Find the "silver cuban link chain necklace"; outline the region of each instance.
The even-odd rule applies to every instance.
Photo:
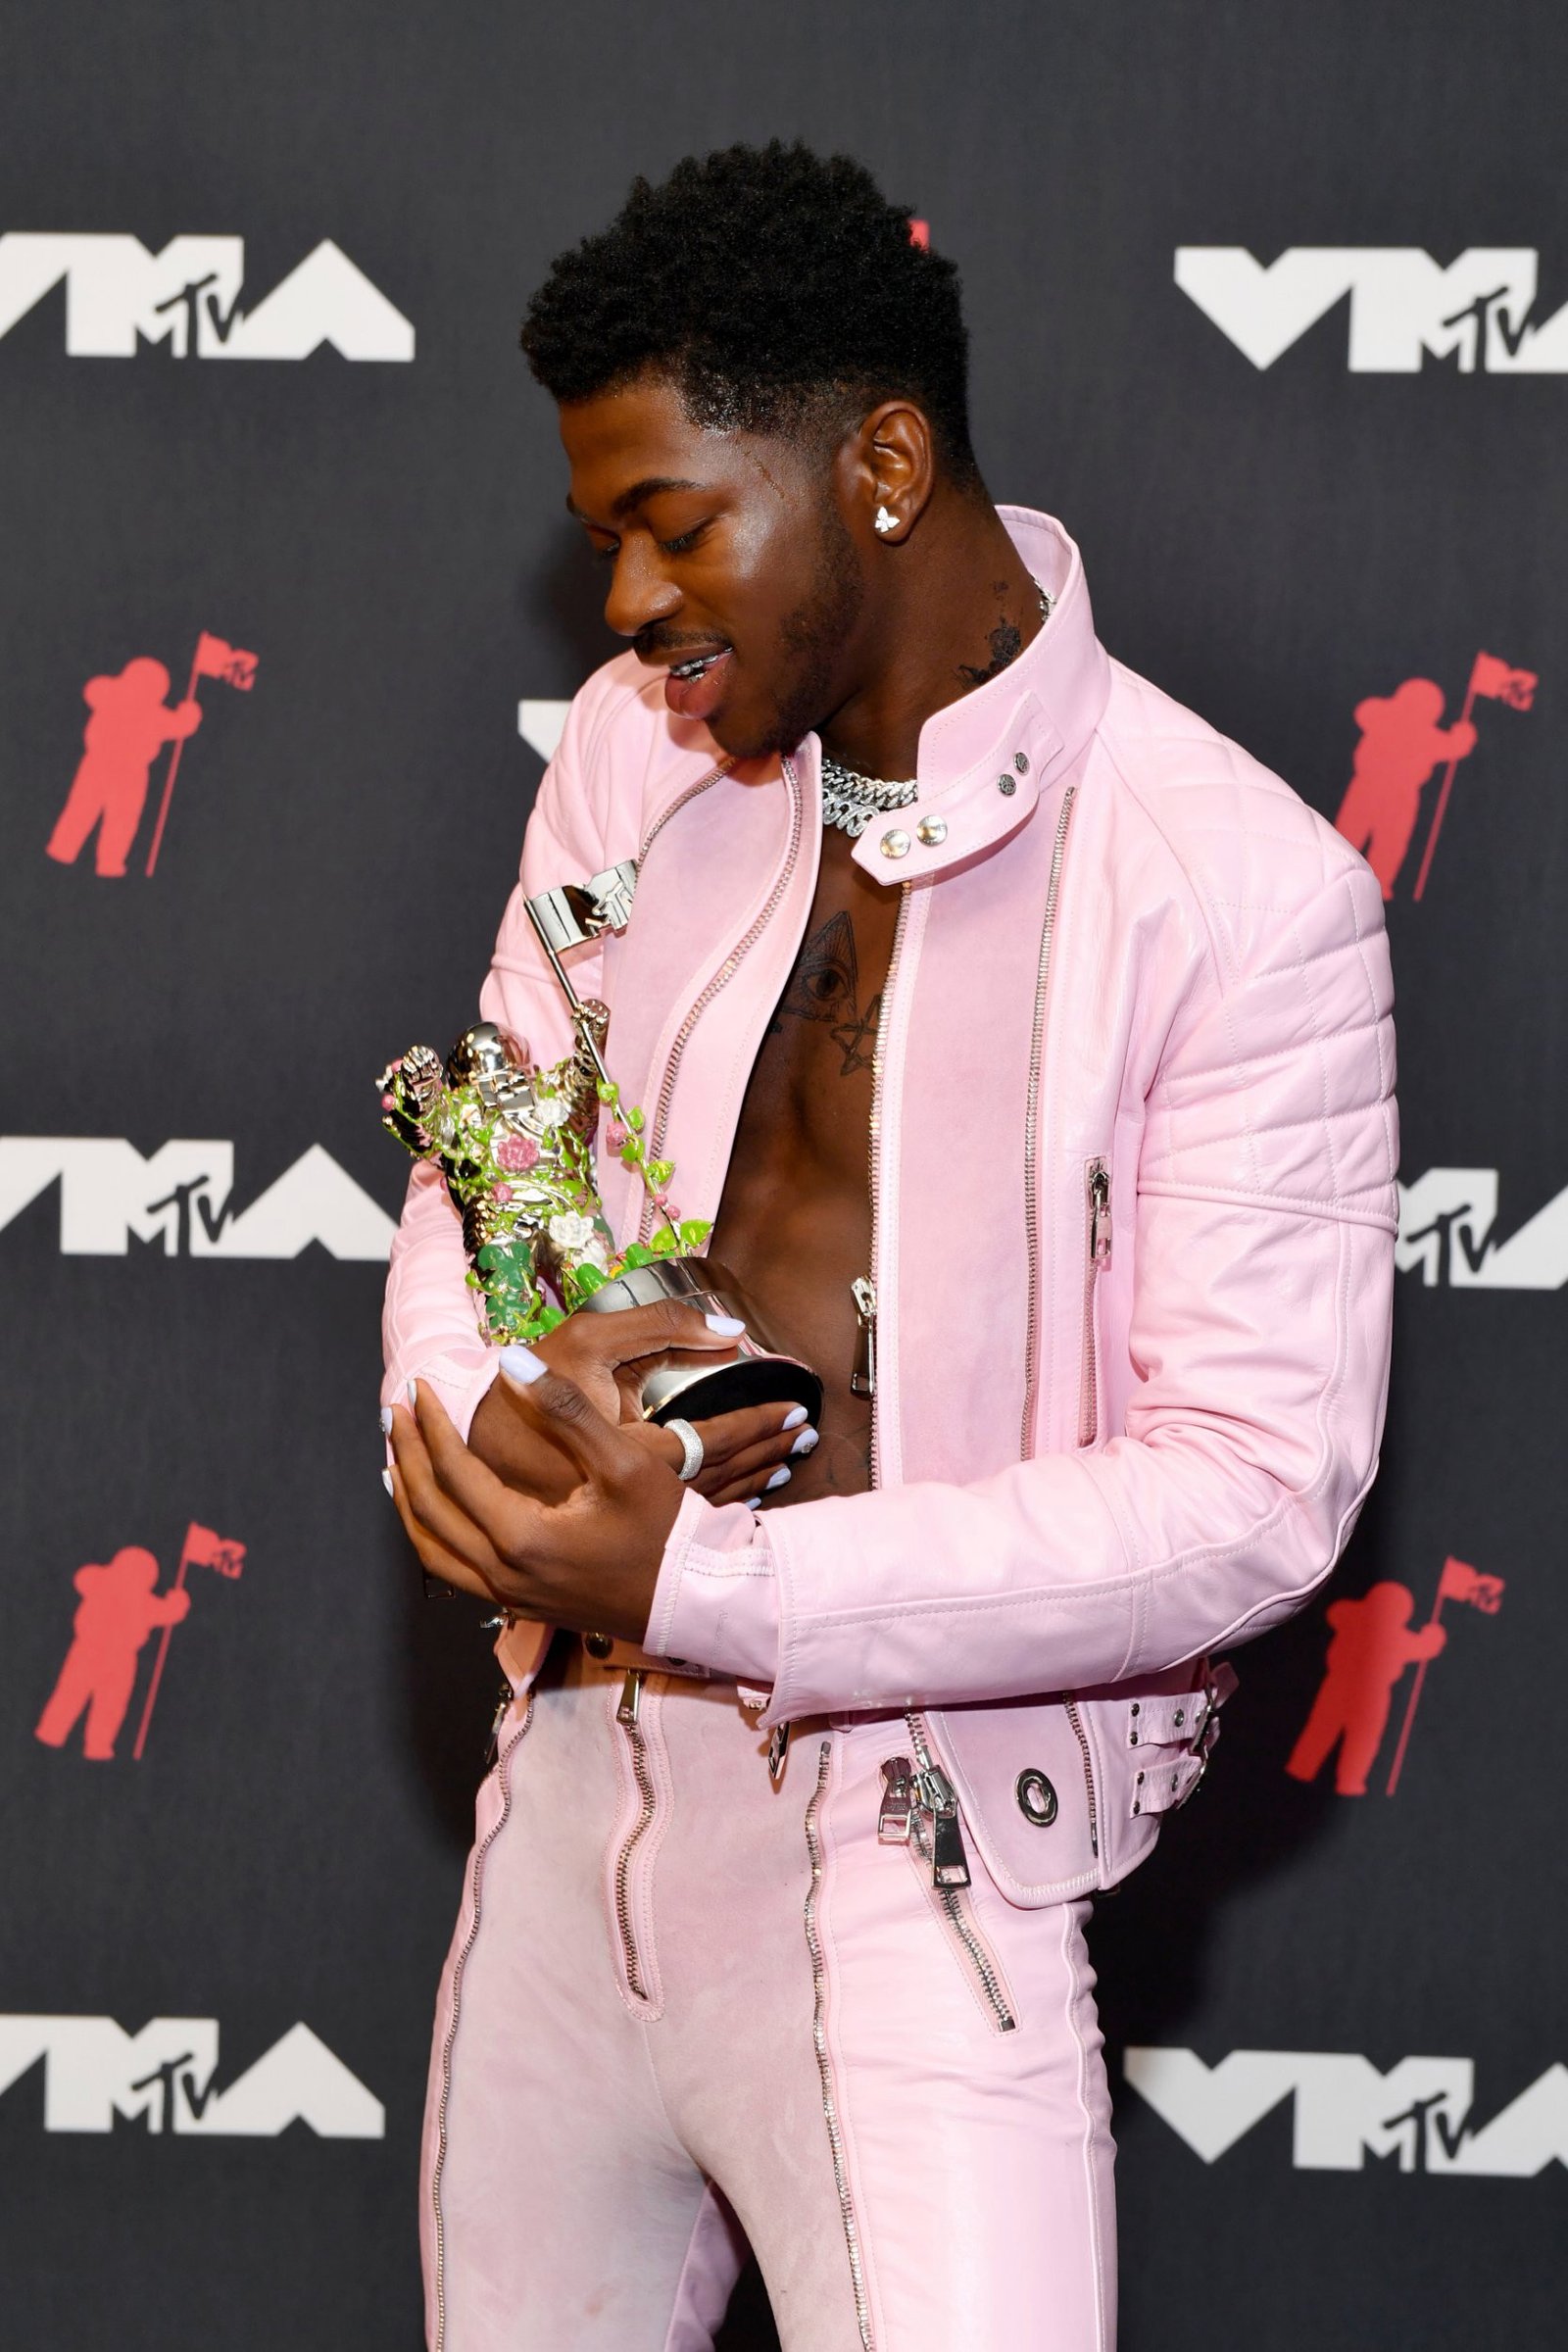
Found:
[[[857,839],[873,818],[909,807],[918,799],[918,780],[890,782],[869,778],[842,764],[824,752],[821,759],[822,819],[824,827],[836,828]],[[1054,608],[1054,599],[1035,581],[1043,623],[1048,622]]]

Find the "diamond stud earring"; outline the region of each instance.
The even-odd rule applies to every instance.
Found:
[[[880,534],[885,534],[897,528],[897,518],[885,505],[879,505],[874,515],[874,527]]]

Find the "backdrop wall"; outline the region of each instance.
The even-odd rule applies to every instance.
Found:
[[[0,1213],[7,1453],[0,1697],[0,2340],[71,2352],[416,2346],[415,2165],[432,1991],[454,1910],[495,1677],[468,1606],[426,1607],[381,1489],[374,1414],[381,1266],[407,1165],[377,1128],[372,1074],[416,1036],[444,1044],[469,1017],[558,705],[607,650],[592,574],[565,520],[553,416],[514,352],[517,316],[551,257],[686,150],[778,132],[858,152],[965,271],[981,461],[997,495],[1050,507],[1080,539],[1103,639],[1365,840],[1391,890],[1406,1144],[1395,1384],[1383,1478],[1331,1592],[1252,1652],[1204,1792],[1095,1927],[1118,2092],[1127,2352],[1545,2344],[1568,2131],[1555,1712],[1568,1603],[1559,1532],[1568,1183],[1562,931],[1568,226],[1559,113],[1568,43],[1560,8],[1144,5],[634,8],[626,0],[438,10],[266,0],[240,15],[156,0],[120,12],[13,0],[0,120],[0,880],[6,1041]]]

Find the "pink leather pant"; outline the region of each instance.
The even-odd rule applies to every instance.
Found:
[[[878,1842],[883,1759],[909,1746],[901,1717],[797,1728],[778,1786],[733,1684],[649,1675],[632,1724],[617,1718],[626,1678],[571,1649],[503,1722],[499,1762],[479,1792],[477,1839],[439,2000],[426,2122],[421,2208],[430,2352],[708,2352],[750,2241],[760,2263],[786,2352],[1106,2352],[1114,2343],[1115,2256],[1109,2110],[1079,1903],[1027,1913],[1003,1901],[969,1843],[970,1887],[949,1905],[913,1845]]]

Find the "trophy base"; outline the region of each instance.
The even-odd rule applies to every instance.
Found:
[[[703,1312],[737,1317],[748,1326],[731,1356],[715,1362],[711,1354],[674,1354],[659,1359],[644,1380],[639,1400],[642,1417],[661,1425],[676,1417],[694,1421],[769,1403],[803,1404],[813,1427],[819,1421],[824,1392],[819,1376],[797,1359],[771,1346],[740,1285],[720,1266],[703,1257],[664,1258],[628,1270],[601,1287],[575,1312],[613,1312],[674,1298]]]

